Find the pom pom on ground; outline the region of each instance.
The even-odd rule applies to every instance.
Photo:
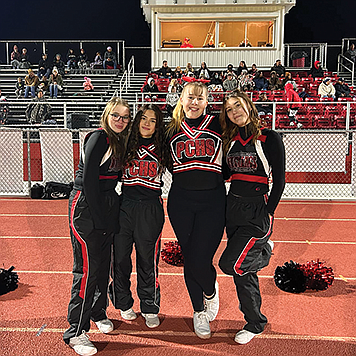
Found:
[[[0,295],[2,295],[14,290],[18,287],[18,274],[15,272],[13,272],[14,268],[14,266],[12,266],[7,270],[3,268],[0,268]]]
[[[274,281],[277,287],[282,290],[286,292],[295,293],[303,293],[306,289],[306,277],[301,269],[299,264],[293,261],[288,262],[290,263],[286,262],[283,266],[278,266],[275,271],[274,277]]]
[[[164,243],[164,247],[161,251],[161,256],[163,261],[169,264],[176,266],[183,266],[184,264],[183,254],[182,253],[181,248],[177,241],[171,241]]]
[[[299,266],[299,269],[303,272],[306,277],[306,288],[314,290],[324,290],[328,289],[328,287],[332,285],[334,279],[334,275],[332,267],[326,267],[324,262],[316,261],[312,260],[312,261],[306,263]]]

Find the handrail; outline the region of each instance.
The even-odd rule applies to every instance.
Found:
[[[118,94],[120,98],[122,97],[122,93],[125,87],[125,92],[127,95],[128,89],[129,86],[130,88],[130,75],[134,76],[135,75],[134,60],[134,56],[132,56],[128,64],[128,69],[124,72],[122,77],[120,81],[120,87],[119,92]],[[124,80],[125,78],[125,82]]]
[[[342,72],[341,71],[341,67],[342,69],[346,69],[346,71],[351,72],[351,84],[353,87],[354,83],[354,79],[355,63],[351,60],[342,54],[339,54],[338,57],[338,73]],[[342,60],[346,60],[351,66],[351,68],[350,68],[343,63],[342,64]]]

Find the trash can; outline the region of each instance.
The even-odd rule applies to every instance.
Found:
[[[308,54],[304,51],[296,51],[292,53],[290,57],[292,61],[292,66],[295,67],[304,68],[306,64],[305,61],[305,60],[308,56]]]

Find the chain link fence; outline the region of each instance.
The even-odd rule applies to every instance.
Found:
[[[291,199],[356,199],[356,131],[342,130],[324,130],[323,132],[307,130],[279,130],[284,142],[286,150],[286,187],[282,198]],[[61,128],[20,129],[0,127],[0,195],[7,196],[19,195],[26,196],[30,195],[30,188],[36,183],[44,183],[50,181],[65,183],[73,181],[79,161],[81,146],[86,133],[92,129],[69,130]],[[164,184],[163,191],[164,196],[168,195],[171,182],[171,174],[167,171],[163,177]]]

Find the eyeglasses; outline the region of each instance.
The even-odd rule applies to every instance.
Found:
[[[127,123],[130,121],[130,116],[120,116],[119,114],[115,113],[110,113],[111,117],[112,116],[114,120],[119,122],[121,118],[122,122]]]

